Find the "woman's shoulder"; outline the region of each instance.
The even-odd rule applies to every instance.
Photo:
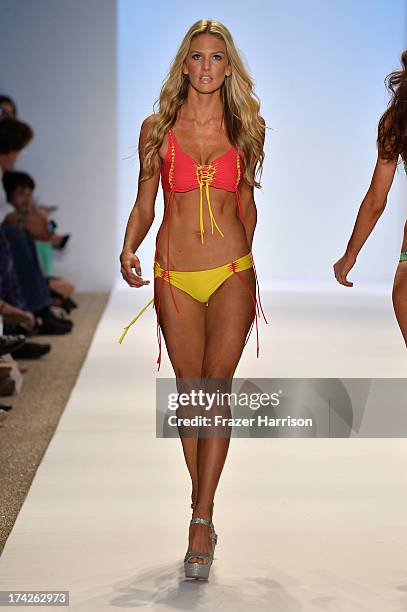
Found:
[[[159,120],[160,114],[158,113],[153,113],[145,118],[142,122],[141,127],[141,132],[144,133],[148,133],[152,126]]]

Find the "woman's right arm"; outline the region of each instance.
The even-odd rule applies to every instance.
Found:
[[[359,252],[369,236],[383,212],[386,206],[388,193],[392,184],[397,164],[397,158],[388,160],[381,156],[379,151],[377,160],[370,186],[360,206],[357,216],[353,231],[349,240],[345,253],[333,266],[336,279],[342,285],[351,287],[354,284],[346,279],[347,275],[353,267]]]
[[[148,180],[140,181],[141,170],[144,156],[144,147],[147,140],[151,123],[155,115],[151,115],[144,120],[140,129],[139,146],[139,152],[140,168],[138,184],[138,190],[136,200],[130,214],[126,228],[123,246],[120,256],[121,268],[121,272],[124,279],[131,287],[139,287],[150,283],[150,281],[142,279],[142,272],[139,259],[135,253],[147,234],[154,220],[154,208],[159,184],[160,174],[160,159],[157,153],[155,160],[155,168],[154,173]],[[136,275],[132,270],[134,267]]]

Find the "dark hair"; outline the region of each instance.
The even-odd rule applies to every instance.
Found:
[[[13,118],[16,118],[17,116],[17,108],[15,102],[8,96],[4,95],[0,95],[0,106],[4,103],[6,103],[10,105],[12,107],[14,116]]]
[[[6,171],[3,175],[3,186],[7,196],[9,202],[15,190],[19,187],[27,187],[33,190],[35,189],[35,183],[32,177],[28,174],[23,172],[15,171]]]
[[[407,161],[407,49],[402,53],[401,60],[402,68],[387,75],[385,82],[387,88],[391,96],[387,109],[383,114],[379,122],[377,143],[382,156],[386,159],[392,159],[396,158],[400,155],[404,161]]]
[[[16,119],[8,118],[0,121],[0,154],[6,154],[12,151],[20,151],[31,141],[34,135],[32,128],[27,124]]]

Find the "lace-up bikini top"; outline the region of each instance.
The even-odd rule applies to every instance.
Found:
[[[244,224],[241,208],[239,189],[242,173],[242,166],[241,161],[245,154],[240,148],[236,151],[233,146],[225,153],[206,164],[200,164],[181,149],[173,131],[168,129],[168,145],[166,154],[161,167],[161,180],[164,191],[173,193],[190,191],[199,188],[200,193],[199,198],[200,207],[199,211],[201,239],[202,244],[204,235],[203,218],[203,188],[205,188],[206,197],[211,224],[212,235],[215,227],[223,238],[224,235],[215,220],[211,208],[209,186],[236,193],[240,219]]]

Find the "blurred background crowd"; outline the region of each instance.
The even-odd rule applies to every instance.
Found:
[[[23,383],[23,375],[27,368],[19,360],[41,358],[52,350],[51,344],[31,340],[33,336],[69,334],[73,328],[73,322],[68,315],[78,304],[71,298],[76,288],[68,279],[53,275],[53,257],[56,251],[64,252],[71,234],[60,232],[54,216],[58,206],[51,206],[38,202],[35,197],[35,179],[22,169],[20,156],[33,140],[34,134],[32,127],[19,118],[15,101],[7,95],[0,95],[0,397],[18,394]],[[5,415],[13,407],[0,401],[0,414]]]

